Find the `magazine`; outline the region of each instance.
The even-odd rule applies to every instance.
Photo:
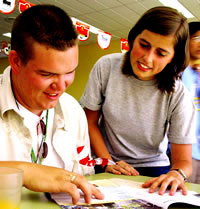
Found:
[[[105,209],[109,208],[124,209],[122,208],[130,209],[134,208],[153,209],[166,209],[173,204],[183,203],[194,206],[200,206],[200,194],[193,191],[188,191],[188,195],[182,195],[181,191],[177,191],[175,195],[172,196],[171,197],[167,191],[164,195],[159,195],[155,192],[156,193],[149,193],[147,189],[141,186],[142,183],[129,180],[126,180],[118,178],[111,178],[113,179],[97,180],[91,181],[89,182],[97,186],[100,191],[104,194],[104,200],[92,199],[91,204],[86,204],[84,200],[82,192],[80,190],[81,198],[78,204],[76,205],[71,204],[71,198],[68,194],[64,193],[54,194],[56,193],[51,193],[51,198],[55,200],[56,202],[61,208],[66,209]]]

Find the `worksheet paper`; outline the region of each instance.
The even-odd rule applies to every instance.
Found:
[[[140,208],[142,207],[146,209],[154,208],[155,209],[162,209],[160,208],[167,209],[171,205],[177,203],[183,203],[192,205],[196,206],[200,206],[200,195],[193,191],[188,191],[188,195],[182,195],[181,191],[176,192],[175,196],[170,196],[168,192],[163,195],[159,195],[155,192],[156,193],[149,193],[147,189],[141,187],[142,183],[118,178],[114,178],[110,179],[90,181],[91,184],[95,184],[98,188],[104,195],[104,200],[92,199],[91,204],[87,205],[84,200],[82,192],[80,190],[81,198],[77,205],[72,205],[71,196],[65,193],[51,194],[52,199],[54,199],[59,206],[64,209],[91,209],[96,208],[100,209],[100,208],[104,209],[109,208]]]

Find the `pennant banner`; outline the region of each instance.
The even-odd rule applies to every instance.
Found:
[[[16,0],[2,0],[0,3],[0,12],[4,14],[9,14],[13,12],[15,8],[16,2]]]
[[[78,38],[80,41],[84,41],[88,40],[89,36],[89,32],[90,26],[79,22],[77,20],[76,23],[76,28],[78,32],[79,33]]]
[[[129,51],[129,49],[128,40],[127,40],[123,38],[120,39],[121,43],[121,52],[125,52]]]
[[[106,32],[100,31],[99,31],[97,36],[97,40],[99,47],[103,49],[107,49],[109,48],[112,36],[111,34]]]
[[[11,44],[6,42],[7,41],[2,41],[1,44],[1,53],[2,51],[5,55],[9,55],[9,53],[11,49]]]
[[[89,39],[90,26],[84,23],[82,23],[78,21],[72,23],[75,24],[76,28],[78,32],[79,33],[78,38],[80,41],[85,41]],[[112,36],[112,34],[106,32],[100,31],[98,31],[97,38],[97,42],[100,48],[103,49],[107,49],[109,48]],[[0,12],[4,14],[9,14],[13,12],[15,8],[16,4],[16,0],[2,0],[0,3]],[[36,5],[32,3],[25,0],[18,0],[18,5],[19,11],[20,13],[24,11],[32,6]],[[121,38],[121,52],[127,52],[129,49],[128,40]],[[1,47],[0,50],[1,50],[0,53],[2,52],[7,55],[9,54],[10,46],[10,44],[8,44],[4,47]]]
[[[18,5],[19,11],[20,13],[24,11],[30,7],[34,5],[35,4],[33,4],[30,2],[28,2],[24,0],[19,0]]]

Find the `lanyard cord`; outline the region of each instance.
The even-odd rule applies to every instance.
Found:
[[[32,148],[31,152],[31,156],[32,162],[37,163],[41,149],[42,149],[43,153],[44,152],[43,145],[46,140],[47,134],[48,120],[48,116],[49,110],[47,110],[46,117],[46,122],[45,135],[43,135],[42,141],[40,145],[38,150],[37,157],[35,155],[33,148]],[[10,70],[10,77],[11,87],[15,101],[16,105],[19,111],[19,109],[20,109],[15,95],[14,92],[12,80],[11,76],[12,72],[12,70]],[[41,156],[40,161],[40,165],[43,159],[43,156]]]
[[[49,110],[47,110],[46,117],[46,121],[45,136],[44,134],[40,145],[38,150],[37,157],[36,156],[34,152],[33,147],[31,151],[31,156],[32,162],[37,163],[38,159],[39,159],[41,165],[43,158],[42,154],[40,158],[40,156],[41,148],[43,153],[44,152],[43,147],[43,145],[46,140],[47,135],[48,121],[48,116]]]

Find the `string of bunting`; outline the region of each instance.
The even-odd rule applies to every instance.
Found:
[[[97,36],[97,42],[99,47],[104,50],[109,48],[112,37],[112,34],[99,30]],[[78,32],[79,33],[78,38],[80,41],[86,41],[89,39],[90,33],[90,26],[79,21],[76,21],[75,24],[76,28]],[[12,13],[15,9],[16,3],[17,0],[3,0],[2,4],[0,4],[0,12],[4,14],[8,14]],[[18,0],[18,5],[19,11],[20,13],[27,9],[28,8],[34,5],[34,4],[25,0]],[[2,41],[0,49],[0,53],[2,52],[6,55],[10,54],[9,53],[10,47],[10,43],[5,42],[7,41]],[[127,40],[123,38],[120,39],[121,43],[121,52],[127,52],[129,49],[128,40]]]

